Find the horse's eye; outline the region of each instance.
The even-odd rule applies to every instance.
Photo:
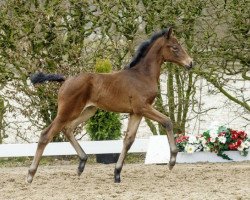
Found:
[[[171,47],[172,51],[177,52],[179,51],[179,48],[177,46],[173,46]]]

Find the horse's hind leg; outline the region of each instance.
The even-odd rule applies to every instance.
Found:
[[[66,127],[64,133],[67,138],[76,151],[80,159],[78,170],[77,172],[79,176],[80,176],[83,171],[87,160],[87,156],[83,149],[81,147],[77,140],[75,138],[73,132],[77,126],[86,121],[96,113],[97,108],[93,106],[89,107],[87,107],[81,114],[78,118],[73,121],[68,125]]]
[[[115,167],[114,176],[114,180],[117,184],[118,183],[121,181],[120,178],[120,174],[123,166],[124,160],[128,151],[132,145],[134,141],[138,127],[142,118],[142,116],[133,114],[131,114],[129,120],[126,134],[124,139],[122,152],[121,153]]]
[[[55,118],[55,119],[46,129],[45,128],[41,134],[38,144],[36,152],[31,165],[28,171],[27,182],[30,183],[31,183],[36,172],[42,155],[45,148],[48,143],[52,140],[55,135],[61,131],[65,124],[65,123],[60,120],[59,118]]]

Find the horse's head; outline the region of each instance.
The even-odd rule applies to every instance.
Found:
[[[164,35],[165,43],[162,50],[164,60],[167,61],[172,62],[185,67],[188,69],[192,68],[193,66],[193,61],[192,59],[183,48],[179,43],[177,39],[173,36],[172,35],[172,28],[169,28]]]

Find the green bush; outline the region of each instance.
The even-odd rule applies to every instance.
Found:
[[[93,140],[108,140],[119,139],[121,136],[121,125],[120,118],[119,114],[111,112],[109,112],[98,109],[98,110],[94,116],[88,121],[86,125],[86,129],[92,141]],[[109,59],[98,59],[96,62],[95,67],[95,71],[99,73],[107,73],[111,71],[112,69],[112,65]]]
[[[99,109],[96,113],[87,123],[86,128],[91,140],[106,140],[119,139],[121,136],[121,123],[119,118],[119,114],[110,112],[107,112]]]

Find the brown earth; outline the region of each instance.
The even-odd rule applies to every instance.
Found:
[[[167,165],[125,164],[122,173],[122,182],[119,184],[113,182],[113,175],[114,165],[92,164],[88,164],[83,174],[79,178],[76,174],[76,165],[69,164],[65,165],[40,166],[32,184],[27,184],[25,180],[28,167],[0,167],[0,199],[7,200],[12,199],[17,200],[26,199],[38,200],[42,199],[47,200],[55,199],[62,200],[66,199],[71,200],[75,199],[88,200],[112,200],[116,199],[121,200],[134,200],[141,199],[145,200],[182,199],[230,199],[243,200],[250,199],[250,162],[242,162],[240,163],[227,163],[223,164],[219,163],[177,164],[173,170],[169,171]]]

